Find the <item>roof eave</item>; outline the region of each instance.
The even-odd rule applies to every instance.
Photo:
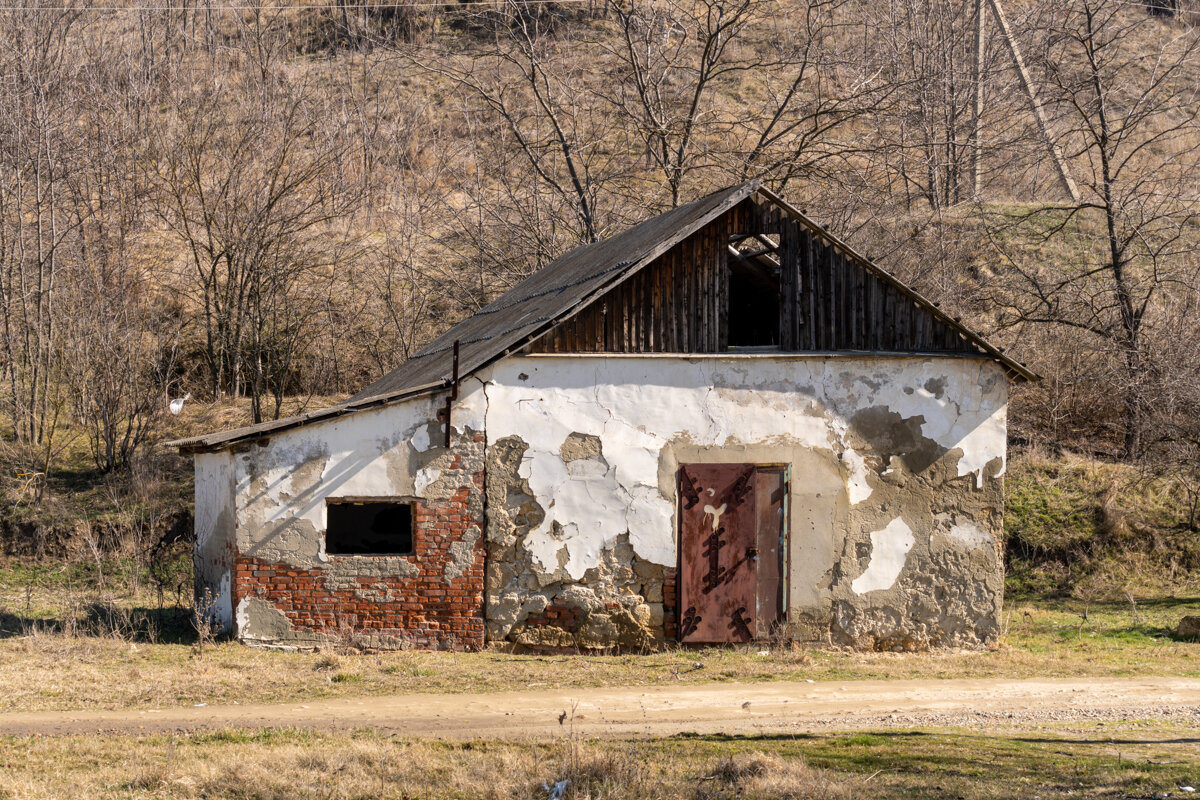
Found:
[[[412,388],[398,393],[379,395],[301,414],[235,429],[165,442],[164,447],[177,448],[181,454],[194,454],[223,451],[236,446],[268,438],[281,432],[333,419],[353,413],[385,406],[448,389],[448,383],[443,381]]]
[[[765,187],[759,187],[758,192],[813,232],[828,241],[861,266],[881,278],[889,282],[949,327],[957,331],[1005,367],[1010,377],[1015,377],[1025,381],[1036,382],[1042,380],[1041,376],[1009,356],[982,337],[942,311],[938,306],[902,281],[855,250],[848,244],[828,231],[781,197]]]

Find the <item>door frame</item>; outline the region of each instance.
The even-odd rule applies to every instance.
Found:
[[[682,641],[682,625],[685,606],[683,574],[683,494],[680,490],[683,470],[689,465],[706,466],[722,464],[744,464],[759,469],[782,470],[784,490],[780,554],[779,624],[786,629],[790,626],[790,611],[788,603],[791,563],[791,524],[792,463],[784,461],[768,461],[764,462],[742,461],[717,456],[711,460],[690,459],[685,462],[677,462],[674,478],[675,504],[674,534],[676,549],[675,582],[675,606],[674,610],[676,631],[675,640],[678,644],[698,646],[717,643],[690,643]],[[755,637],[754,642],[763,640]]]

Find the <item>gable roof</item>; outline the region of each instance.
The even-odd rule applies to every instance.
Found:
[[[469,375],[549,327],[566,314],[589,301],[651,261],[759,189],[756,180],[728,188],[645,221],[607,239],[573,249],[536,272],[484,308],[455,325],[394,370],[353,396],[350,402],[391,395],[425,383],[451,380],[453,342],[460,342],[460,375]]]
[[[756,181],[749,181],[714,193],[651,218],[600,242],[579,246],[547,265],[471,316],[455,325],[392,371],[337,406],[240,428],[166,443],[190,452],[217,450],[272,433],[446,389],[452,382],[454,348],[458,342],[460,378],[471,374],[531,342],[756,192],[861,266],[892,285],[1021,379],[1038,380],[1038,376],[944,313],[938,307],[832,235]]]

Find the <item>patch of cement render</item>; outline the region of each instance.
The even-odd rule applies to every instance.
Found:
[[[473,477],[484,468],[485,443],[474,441],[475,432],[468,428],[464,435],[455,438],[450,449],[434,449],[420,455],[416,462],[416,496],[426,500],[444,500],[453,497],[460,488],[465,487],[472,491],[472,500],[479,500],[478,505],[470,505],[469,510],[473,516],[482,515],[482,502],[478,495]],[[453,466],[456,460],[460,463],[458,467]]]
[[[323,549],[324,541],[323,536],[307,518],[292,518],[255,526],[248,521],[238,528],[238,547],[241,554],[269,562],[284,564],[302,569],[311,569],[325,566],[328,561]]]
[[[476,547],[481,535],[479,527],[472,525],[467,528],[460,540],[450,543],[449,549],[450,560],[445,564],[444,575],[445,581],[448,583],[461,577],[474,563],[476,559]]]
[[[648,464],[660,465],[663,448],[672,441],[689,441],[720,449],[741,442],[789,441],[799,446],[833,449],[841,457],[846,475],[846,490],[851,504],[864,503],[875,489],[872,440],[884,435],[883,447],[910,461],[910,470],[918,471],[946,450],[920,433],[928,423],[922,415],[903,415],[880,406],[880,420],[867,413],[847,425],[831,406],[823,416],[817,409],[818,399],[808,401],[809,414],[795,414],[795,392],[789,378],[776,380],[750,374],[750,366],[725,367],[745,374],[738,379],[718,378],[710,362],[696,361],[688,366],[700,373],[695,382],[710,384],[703,394],[677,393],[679,409],[650,397],[630,399],[642,412],[636,423],[617,414],[616,398],[607,397],[608,388],[597,384],[592,399],[577,393],[546,390],[546,396],[521,401],[519,407],[526,418],[524,427],[536,436],[522,469],[547,515],[527,547],[545,572],[557,569],[560,549],[568,550],[567,572],[574,580],[595,563],[602,548],[627,531],[639,556],[666,566],[674,562],[673,480],[650,482]],[[827,370],[820,390],[823,395],[881,393],[892,384],[892,377],[883,372],[876,381],[848,373],[831,375]],[[788,432],[759,430],[755,421],[776,416],[790,420]],[[846,439],[855,428],[861,428],[862,451]],[[922,381],[937,388],[946,382],[944,378],[926,378]],[[562,528],[558,535],[551,535],[553,521]],[[922,397],[934,398],[934,393],[921,389]],[[556,435],[568,423],[575,428]],[[571,467],[578,460],[593,463]],[[747,386],[728,386],[741,380]],[[940,414],[948,405],[936,406]]]
[[[992,547],[994,543],[992,535],[972,521],[966,520],[954,524],[949,528],[947,535],[950,540],[969,549]]]
[[[487,463],[485,492],[487,499],[487,513],[485,545],[487,550],[485,589],[488,639],[495,641],[504,640],[512,627],[531,613],[540,613],[545,607],[546,597],[536,593],[537,585],[529,586],[527,581],[532,574],[542,572],[533,566],[523,542],[531,528],[541,524],[546,515],[533,496],[526,477],[521,474],[521,466],[529,445],[518,436],[508,436],[491,443],[486,450]]]
[[[389,579],[414,577],[421,573],[420,567],[411,557],[399,556],[332,556],[322,567],[322,578],[328,591],[353,590],[360,599],[380,601],[398,600],[402,598],[394,594],[390,584],[383,582]],[[375,583],[371,584],[371,579],[377,579]]]
[[[602,549],[598,563],[576,579],[566,571],[567,549],[557,549],[554,569],[548,571],[526,546],[531,529],[544,519],[544,514],[531,493],[528,481],[519,467],[529,446],[518,437],[505,437],[488,447],[487,627],[489,640],[523,648],[638,649],[662,642],[662,567],[649,564],[637,556],[626,533]],[[550,625],[525,625],[530,616],[539,616],[551,604],[572,609],[578,624],[573,631]],[[583,465],[603,457],[585,449],[570,464]],[[561,527],[553,522],[549,531],[554,539],[562,535]],[[647,602],[646,594],[656,598],[658,602]]]
[[[564,440],[560,450],[560,457],[565,464],[582,459],[594,459],[602,456],[602,443],[599,436],[577,432],[572,432]]]
[[[247,642],[282,643],[312,642],[315,638],[310,634],[294,629],[284,613],[270,603],[257,597],[245,597],[239,602],[235,614],[238,638]]]
[[[996,641],[1003,590],[1003,562],[1000,547],[1002,525],[1003,481],[998,458],[987,466],[982,489],[976,488],[974,475],[960,476],[957,463],[962,452],[952,448],[918,474],[913,474],[899,457],[880,472],[872,503],[850,507],[848,521],[834,532],[841,555],[835,558],[826,587],[819,591],[826,600],[790,609],[792,634],[799,639],[861,649],[909,650],[943,646],[980,648]],[[906,554],[904,566],[890,588],[880,588],[861,594],[851,589],[851,580],[866,573],[876,552],[870,533],[882,530],[900,514],[912,532],[913,544]],[[949,531],[954,525],[971,525],[983,532],[990,543],[971,547],[950,538]]]
[[[759,441],[788,442],[793,446],[827,449],[840,459],[852,512],[844,552],[855,553],[868,542],[869,532],[883,530],[899,510],[919,517],[913,524],[915,542],[907,559],[916,559],[914,570],[925,569],[930,556],[931,516],[939,494],[947,493],[953,496],[952,507],[960,500],[961,489],[977,488],[957,479],[971,474],[985,490],[977,495],[988,499],[999,480],[985,481],[1003,474],[1003,397],[999,411],[983,422],[999,420],[1002,426],[977,437],[970,428],[981,415],[972,405],[982,407],[980,398],[967,398],[966,407],[949,400],[971,390],[970,370],[950,381],[937,376],[913,382],[898,408],[892,407],[898,395],[895,376],[884,370],[871,380],[852,372],[839,373],[826,368],[814,390],[824,397],[808,399],[804,417],[818,424],[798,437],[775,433]],[[509,558],[488,568],[489,603],[513,609],[503,615],[505,623],[520,618],[525,604],[517,600],[533,591],[553,592],[560,583],[564,549],[571,554],[571,520],[592,513],[596,504],[582,506],[579,514],[563,515],[571,503],[557,503],[557,492],[535,492],[529,487],[543,461],[562,476],[549,484],[579,476],[592,483],[608,478],[610,463],[625,468],[614,474],[617,490],[635,487],[652,492],[656,502],[673,502],[676,463],[670,445],[677,442],[721,451],[736,446],[743,436],[755,439],[754,421],[776,417],[770,410],[788,394],[795,397],[794,382],[785,379],[778,388],[761,382],[755,389],[721,389],[711,380],[693,414],[674,405],[687,405],[687,393],[671,395],[681,403],[615,402],[597,374],[593,393],[597,410],[593,424],[568,428],[552,440],[554,449],[525,445],[516,472],[527,481],[515,494],[522,496],[529,509],[538,509],[542,519],[515,536],[509,526],[493,526],[489,518],[489,562],[498,548]],[[904,592],[904,579],[890,590],[872,589],[870,602],[856,601],[847,579],[869,570],[869,550],[850,556],[847,569],[839,570],[837,560],[821,593],[869,615],[877,602],[901,607],[896,594]],[[551,402],[544,395],[520,399],[501,395],[530,414],[522,418],[522,427],[544,407],[546,418],[533,420],[540,435],[556,429],[558,412],[570,407],[569,420],[588,419],[575,413],[585,406]],[[616,456],[570,467],[575,461],[588,462],[591,458],[563,460],[563,454],[575,455],[571,434],[595,437],[606,454],[614,440]],[[589,572],[617,535],[592,542],[582,561],[575,561],[565,577],[570,582],[582,581],[578,571]],[[673,420],[682,417],[701,421],[700,430],[682,430],[673,438],[664,439],[655,413],[670,408]],[[619,475],[642,475],[648,472],[642,463],[657,456],[656,487],[646,482],[623,483]],[[527,559],[532,549],[528,541],[531,527],[546,536],[541,545],[550,549],[534,561]],[[672,558],[661,558],[663,564],[673,563],[673,512],[657,522],[670,540]],[[617,417],[616,408],[649,407],[637,423]],[[831,633],[836,628],[835,615],[816,609],[792,610],[811,614],[815,623],[828,619]],[[881,410],[849,424],[838,409],[854,412],[877,407]],[[628,516],[611,527],[632,537],[635,533]],[[761,399],[769,399],[765,414],[747,417],[744,408],[759,408]],[[489,517],[496,507],[489,467]],[[888,404],[873,403],[875,393],[888,390]],[[796,420],[795,407],[781,408],[783,419]],[[731,404],[742,409],[734,419],[723,406]],[[538,498],[552,498],[551,507],[543,510]],[[997,606],[989,592],[984,592],[986,604]],[[502,629],[488,628],[491,638],[503,633]],[[914,629],[912,642],[921,640],[923,633]],[[993,444],[1001,448],[997,456],[987,451]],[[881,438],[888,453],[875,450]],[[635,552],[642,554],[641,542],[634,541]],[[633,498],[620,497],[627,509]],[[505,429],[489,422],[489,431]]]

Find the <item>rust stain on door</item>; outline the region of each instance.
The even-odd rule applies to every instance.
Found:
[[[747,642],[763,636],[779,618],[778,603],[768,599],[779,595],[781,583],[779,529],[781,513],[772,510],[777,500],[782,510],[784,486],[782,472],[749,464],[695,464],[683,466],[679,471],[680,525],[680,639],[686,642]],[[760,575],[764,545],[773,564]],[[762,530],[774,526],[774,540]]]
[[[757,467],[755,475],[757,538],[757,589],[756,638],[765,639],[773,635],[783,620],[783,586],[786,520],[787,472],[786,467]]]

